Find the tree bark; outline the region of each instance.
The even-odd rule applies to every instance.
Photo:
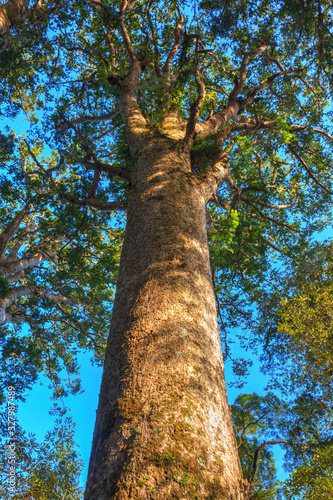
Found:
[[[180,150],[178,141],[159,137],[148,141],[144,150],[136,157],[129,199],[127,223],[110,332],[105,362],[85,496],[85,500],[184,499],[188,498],[241,500],[247,498],[246,485],[242,477],[227,399],[214,293],[212,282],[207,239],[205,212],[206,205],[205,188],[200,178],[191,172],[189,153]]]
[[[14,24],[22,20],[26,19],[29,13],[29,0],[9,0],[8,2],[0,6],[0,35],[1,35]]]

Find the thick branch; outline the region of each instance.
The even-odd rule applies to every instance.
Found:
[[[247,94],[246,98],[241,101],[240,100],[240,105],[239,109],[243,108],[249,104],[254,102],[255,98],[255,97],[259,91],[265,88],[271,88],[271,86],[274,80],[281,76],[287,75],[288,74],[293,73],[296,71],[293,69],[289,69],[291,70],[287,70],[276,73],[267,78],[268,79],[254,87],[247,92]]]
[[[44,296],[48,298],[50,300],[58,305],[60,303],[66,304],[75,307],[79,308],[81,306],[77,302],[72,299],[68,297],[63,296],[50,292],[42,292],[41,291],[40,296]]]
[[[7,278],[13,276],[21,274],[24,270],[29,269],[36,267],[43,261],[49,259],[44,253],[40,252],[29,258],[24,258],[17,260],[11,261],[7,261],[2,265],[0,265],[0,271],[3,277]]]
[[[31,14],[38,11],[42,6],[42,2],[38,0],[33,7],[29,8],[29,0],[8,0],[8,2],[0,6],[0,36],[4,34],[8,29],[14,26],[21,21],[24,20]]]
[[[328,140],[333,141],[333,137],[331,135],[324,131],[320,129],[315,128],[313,129],[308,129],[311,130],[314,132],[316,132],[322,135],[328,139]]]
[[[248,91],[246,97],[243,99],[239,99],[238,96],[245,84],[247,63],[250,57],[249,54],[259,54],[266,48],[261,46],[261,48],[251,52],[246,56],[244,56],[240,71],[240,78],[236,80],[234,88],[230,94],[229,97],[227,106],[221,111],[212,116],[205,121],[197,124],[195,130],[197,139],[201,139],[215,133],[225,125],[230,119],[235,118],[240,110],[249,104],[253,103],[259,91],[267,87],[270,87],[273,81],[277,78],[294,72],[299,70],[292,69],[281,71],[272,75],[264,81],[259,84]],[[258,120],[252,120],[242,116],[242,126],[238,128],[238,130],[249,127],[250,128],[248,121],[250,122],[254,121],[258,127]]]
[[[191,107],[190,115],[187,124],[186,130],[186,134],[184,139],[184,143],[185,147],[190,148],[195,131],[195,126],[197,122],[203,102],[204,102],[206,93],[206,89],[198,69],[196,72],[196,81],[198,92],[198,96],[196,100]]]
[[[281,71],[285,71],[285,69],[282,65],[277,59],[272,57],[269,53],[268,48],[265,51],[265,56],[268,61],[275,63],[280,70]]]
[[[288,442],[289,441],[285,440],[280,439],[280,440],[267,441],[260,445],[255,452],[254,458],[252,466],[252,469],[249,477],[248,480],[251,486],[253,484],[255,475],[257,470],[257,466],[260,452],[268,445],[275,444],[287,444]]]
[[[250,132],[254,132],[258,130],[270,130],[279,129],[280,125],[276,120],[270,120],[258,122],[256,119],[245,116],[241,116],[237,123],[233,123],[228,125],[224,127],[219,130],[217,137],[220,142],[223,142],[228,136],[234,132],[244,132],[248,131]],[[333,137],[330,136],[325,132],[319,129],[312,129],[305,125],[301,125],[291,124],[289,131],[292,133],[299,133],[309,131],[316,132],[321,134],[332,140],[333,140]]]
[[[57,305],[57,308],[61,303],[75,307],[80,307],[80,304],[79,304],[69,297],[59,295],[52,292],[46,292],[37,286],[33,285],[31,286],[19,286],[11,289],[9,295],[6,299],[0,300],[0,325],[14,322],[19,323],[26,321],[26,316],[23,311],[12,311],[10,304],[16,299],[25,296],[31,296],[46,297]]]
[[[120,88],[120,104],[121,114],[124,121],[127,136],[131,152],[132,158],[134,158],[144,150],[146,146],[146,142],[149,131],[147,121],[143,115],[137,101],[136,96],[137,89],[142,70],[142,62],[137,59],[135,59],[131,66],[128,76],[122,81]]]
[[[136,58],[136,55],[132,47],[131,41],[124,23],[124,12],[130,7],[127,0],[123,0],[120,10],[120,29],[124,44],[127,54],[132,64]],[[133,4],[136,2],[132,2]]]
[[[247,66],[251,58],[252,57],[260,54],[266,50],[268,46],[262,46],[257,49],[255,49],[245,54],[242,61],[239,72],[239,76],[235,78],[235,84],[233,89],[229,97],[229,103],[235,100],[245,85],[246,77]]]
[[[31,269],[37,267],[42,261],[52,261],[56,259],[56,250],[60,243],[67,241],[65,237],[59,237],[53,240],[50,247],[50,241],[49,237],[44,240],[35,248],[33,253],[28,249],[21,259],[12,259],[13,255],[9,254],[2,264],[0,264],[0,272],[3,277],[7,278],[10,283],[15,283],[22,277],[22,273],[27,269]],[[20,247],[22,246],[22,242],[20,242]]]
[[[4,254],[6,249],[9,242],[17,229],[28,212],[33,205],[29,203],[19,212],[16,215],[7,225],[0,235],[0,259]]]
[[[230,173],[228,161],[228,149],[220,153],[214,160],[212,164],[207,168],[198,174],[198,177],[202,186],[203,186],[205,199],[207,204],[210,200],[214,201],[214,196],[219,184],[226,180],[230,177]]]

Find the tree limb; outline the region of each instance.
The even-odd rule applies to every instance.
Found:
[[[88,197],[82,200],[77,199],[72,196],[68,194],[59,192],[59,197],[68,201],[78,206],[85,207],[90,207],[95,208],[99,210],[108,212],[111,211],[125,211],[127,208],[127,203],[124,201],[116,201],[106,202],[92,198]]]
[[[99,123],[108,121],[120,114],[120,109],[121,108],[117,107],[108,113],[104,115],[98,116],[91,116],[85,115],[73,120],[68,120],[63,124],[58,123],[55,127],[63,133],[74,126],[79,124],[88,122],[93,123]]]
[[[17,213],[15,217],[10,221],[0,235],[0,259],[4,254],[8,244],[12,237],[24,218],[31,208],[33,204],[28,203],[21,211]]]
[[[130,7],[127,0],[123,0],[120,9],[119,17],[120,19],[120,29],[124,44],[126,52],[132,64],[136,59],[136,55],[132,47],[131,41],[124,23],[124,12]],[[136,2],[132,2],[132,7],[135,3]]]
[[[296,151],[291,145],[292,144],[288,144],[288,148],[293,155],[294,155],[304,168],[308,174],[311,179],[320,187],[329,194],[333,196],[333,192],[331,191],[325,186],[320,182],[310,169],[305,161]]]
[[[106,172],[119,177],[127,180],[131,183],[132,176],[132,172],[128,170],[105,163],[102,163],[98,161],[95,163],[89,162],[85,162],[83,163],[86,168],[92,170],[98,169],[102,172]]]
[[[8,0],[8,2],[0,6],[0,37],[5,33],[5,31],[12,27],[17,23],[21,21],[26,19],[31,14],[35,13],[42,8],[42,4],[41,0],[37,0],[34,6],[29,8],[30,0]]]
[[[162,70],[163,73],[170,74],[171,65],[174,58],[176,54],[179,49],[183,32],[182,27],[182,25],[184,21],[184,19],[178,7],[177,8],[179,17],[177,21],[176,26],[174,33],[174,43],[168,55]]]
[[[245,196],[240,193],[240,194],[239,198],[247,204],[251,206],[258,212],[259,216],[271,222],[292,232],[293,234],[295,231],[295,229],[288,225],[281,222],[274,218],[269,216],[270,215],[265,214],[253,203]]]
[[[185,148],[190,148],[192,141],[195,131],[195,126],[200,113],[201,108],[206,96],[206,89],[203,81],[201,77],[201,73],[199,67],[197,59],[198,45],[198,38],[196,41],[195,72],[195,79],[198,92],[198,96],[195,102],[192,104],[189,118],[187,123],[185,136],[184,141]]]
[[[231,177],[228,160],[228,154],[232,146],[220,153],[216,156],[212,164],[207,168],[198,174],[197,176],[202,186],[203,186],[206,203],[210,201],[214,201],[215,194],[219,184],[224,181],[228,182],[228,179]]]
[[[235,78],[235,82],[234,87],[229,96],[229,102],[234,101],[242,90],[245,84],[247,67],[250,60],[252,56],[258,55],[265,51],[268,47],[265,45],[246,53],[243,57],[239,71],[239,76]]]
[[[255,452],[254,458],[252,466],[252,469],[249,477],[248,480],[251,486],[253,484],[255,475],[257,470],[257,466],[260,452],[268,445],[275,444],[288,444],[288,440],[278,439],[280,440],[267,441],[263,443],[259,446]]]

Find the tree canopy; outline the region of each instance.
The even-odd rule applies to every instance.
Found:
[[[1,28],[2,38],[0,85],[2,118],[28,117],[31,127],[25,138],[4,129],[1,135],[1,171],[0,297],[3,380],[25,390],[35,381],[39,372],[49,373],[57,397],[80,388],[74,379],[65,387],[60,374],[63,367],[75,378],[77,370],[76,355],[79,349],[92,349],[97,359],[103,359],[124,228],[123,219],[133,178],[133,156],[140,154],[142,137],[170,137],[191,152],[192,174],[203,182],[209,178],[215,182],[207,208],[207,227],[224,356],[232,358],[236,374],[240,376],[251,368],[232,352],[232,328],[241,327],[241,343],[260,352],[264,371],[271,376],[271,386],[280,390],[279,395],[240,395],[232,408],[245,475],[252,485],[252,498],[294,498],[320,498],[333,490],[330,474],[331,426],[332,338],[331,244],[313,245],[311,237],[331,225],[332,180],[332,43],[330,2],[211,1],[191,2],[183,6],[173,1],[81,1],[73,3],[49,2],[44,6],[35,5],[18,21],[14,19]],[[286,447],[286,466],[293,472],[283,486],[276,485],[274,459],[267,443],[274,442]],[[13,372],[10,359],[17,359]]]

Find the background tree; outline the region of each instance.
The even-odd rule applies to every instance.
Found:
[[[79,379],[71,379],[79,369],[76,358],[79,350],[91,349],[97,362],[103,361],[107,333],[106,316],[110,311],[114,293],[113,289],[119,258],[119,245],[122,240],[122,230],[117,222],[112,229],[109,217],[98,216],[88,208],[82,213],[75,208],[59,204],[57,196],[51,193],[47,178],[41,178],[28,158],[28,151],[37,153],[38,147],[25,149],[20,143],[17,161],[9,161],[1,183],[2,198],[0,206],[3,229],[0,235],[1,254],[0,267],[2,288],[1,292],[2,368],[6,376],[1,383],[14,384],[18,393],[19,387],[27,389],[40,371],[48,375],[53,385],[55,397],[80,390]],[[62,368],[66,368],[70,382],[66,390],[59,376]],[[8,373],[12,356],[16,357],[15,369]],[[55,158],[49,158],[50,166]]]
[[[2,225],[0,235],[0,307],[1,311],[0,338],[0,362],[1,368],[0,397],[3,419],[1,427],[2,463],[1,471],[3,488],[0,497],[7,498],[66,498],[79,499],[83,494],[77,483],[82,467],[74,440],[75,426],[70,419],[57,420],[54,430],[47,435],[43,443],[38,443],[34,436],[26,434],[16,421],[14,441],[9,439],[6,418],[8,386],[15,386],[15,399],[24,402],[29,390],[43,375],[49,380],[53,395],[53,414],[65,415],[67,409],[65,396],[82,392],[78,354],[89,351],[95,363],[102,364],[107,336],[106,316],[110,311],[114,294],[114,283],[119,261],[119,246],[122,240],[121,220],[110,225],[110,216],[96,215],[88,206],[82,214],[77,208],[59,204],[48,185],[48,179],[35,174],[35,165],[30,162],[28,151],[38,153],[40,146],[27,146],[10,135],[3,136],[1,155],[2,167],[0,182],[1,197],[0,210]],[[8,482],[8,443],[15,443],[16,465],[16,493],[12,494]],[[49,158],[49,163],[57,160]]]

